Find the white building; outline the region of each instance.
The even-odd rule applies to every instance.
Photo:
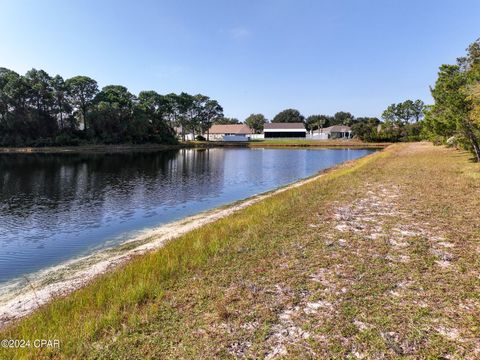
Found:
[[[264,125],[264,139],[273,138],[306,138],[307,131],[303,123],[268,123]]]
[[[215,124],[209,129],[208,136],[210,140],[219,141],[248,141],[250,136],[253,132],[251,128],[245,124],[229,124],[223,125]]]
[[[336,125],[321,129],[320,130],[320,134],[326,134],[328,137],[328,139],[348,139],[352,137],[352,131],[350,127],[349,126],[341,125]]]
[[[195,140],[195,137],[193,133],[191,132],[186,132],[185,135],[185,140],[187,141],[191,141]],[[180,125],[179,127],[175,127],[174,130],[178,138],[181,139],[182,137],[182,128]]]

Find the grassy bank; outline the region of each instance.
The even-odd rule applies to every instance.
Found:
[[[367,143],[357,140],[350,140],[344,141],[336,140],[320,141],[298,140],[260,140],[250,142],[196,141],[187,141],[169,145],[161,144],[136,144],[104,145],[90,145],[70,146],[48,147],[0,147],[0,154],[5,153],[110,153],[133,152],[149,152],[156,151],[173,150],[185,148],[201,148],[224,147],[311,147],[334,148],[342,147],[345,148],[382,148],[388,146],[388,143]]]
[[[55,147],[0,147],[0,154],[5,153],[54,153],[52,154],[59,153],[92,153],[99,154],[144,152],[151,152],[171,150],[176,150],[186,148],[206,148],[231,146],[242,147],[248,147],[247,143],[209,142],[191,141],[187,141],[176,144],[125,144],[107,145],[103,144],[97,145],[61,146]]]
[[[290,139],[270,139],[266,140],[256,140],[248,143],[248,147],[264,147],[268,146],[281,147],[310,147],[333,148],[343,148],[347,147],[352,148],[382,148],[391,145],[391,143],[370,143],[364,142],[360,140],[355,139],[341,140],[343,139],[331,140],[312,140]]]
[[[69,146],[47,147],[0,147],[0,154],[5,153],[112,153],[131,152],[154,151],[173,150],[188,147],[192,147],[186,144],[129,144],[107,145],[101,144],[103,145],[89,145]]]
[[[384,148],[392,144],[390,143],[368,143],[357,139],[339,140],[341,139],[333,140],[324,140],[290,139],[269,139],[265,140],[255,140],[247,142],[235,142],[213,141],[208,142],[204,141],[189,141],[183,143],[193,146],[220,147],[248,147],[252,148],[259,147],[263,148],[268,147],[280,148],[281,147],[303,147],[326,148]]]
[[[114,358],[273,357],[284,355],[290,357],[439,358],[480,358],[480,230],[478,226],[480,201],[480,167],[469,161],[469,154],[426,144],[398,144],[378,153],[340,167],[317,180],[274,196],[228,217],[187,234],[153,253],[136,258],[122,268],[101,277],[90,285],[63,299],[58,299],[31,316],[0,333],[0,339],[60,339],[61,349],[39,349],[0,350],[0,357],[98,358],[104,353]]]

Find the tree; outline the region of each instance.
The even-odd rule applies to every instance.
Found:
[[[151,89],[150,91],[143,91],[139,92],[137,108],[145,113],[148,118],[149,123],[154,127],[158,124],[161,124],[162,128],[164,126],[167,115],[170,110],[169,102],[166,96],[161,95]]]
[[[58,125],[53,110],[54,99],[53,97],[52,78],[45,71],[33,69],[26,73],[24,78],[28,87],[28,95],[27,102],[30,109],[25,119],[26,119],[29,129],[32,134],[36,134],[41,138],[51,138],[57,133]]]
[[[5,90],[7,85],[9,81],[9,77],[12,72],[5,68],[0,67],[0,129],[3,122],[6,122],[8,114],[10,98],[9,97]]]
[[[186,130],[191,130],[195,133],[196,124],[194,124],[194,120],[196,119],[194,97],[187,93],[183,92],[179,95],[171,98],[176,103],[172,103],[173,107],[171,108],[173,109],[172,113],[176,118],[176,125],[181,127],[181,133],[182,141],[185,141]]]
[[[353,136],[357,137],[363,141],[371,142],[372,141],[377,141],[379,138],[378,130],[377,130],[380,123],[380,119],[376,118],[362,117],[364,118],[357,118],[355,122],[352,126],[352,130]]]
[[[207,131],[213,122],[220,121],[239,122],[235,119],[224,119],[222,108],[218,102],[202,95],[193,96],[186,93],[161,95],[153,91],[141,91],[137,99],[126,87],[119,85],[107,85],[99,92],[96,80],[83,76],[77,76],[65,81],[59,74],[51,78],[44,70],[31,69],[23,76],[5,68],[0,68],[0,145],[18,146],[74,145],[82,142],[105,143],[119,143],[126,142],[143,143],[147,142],[166,143],[177,142],[173,126],[182,126],[183,131]],[[82,123],[87,131],[79,132]]]
[[[480,162],[480,151],[479,147],[480,129],[480,80],[475,83],[467,87],[466,91],[467,95],[467,100],[470,104],[470,110],[468,116],[467,123],[471,124],[467,132],[470,131],[469,137],[474,154],[475,152],[477,162]],[[476,139],[472,139],[473,136]]]
[[[401,111],[398,107],[397,104],[392,104],[387,107],[387,109],[382,113],[382,117],[384,120],[393,124],[399,124],[403,122],[403,115]]]
[[[418,99],[417,98],[410,106],[411,110],[411,114],[416,123],[423,119],[426,107],[423,101]]]
[[[67,86],[64,80],[60,75],[56,75],[51,81],[53,98],[54,100],[53,111],[59,123],[61,131],[65,128],[65,114],[71,114],[72,108],[66,98],[67,96]]]
[[[258,134],[262,132],[264,127],[264,124],[267,123],[267,120],[263,114],[250,114],[245,120],[245,124],[249,126],[256,134]]]
[[[420,100],[408,100],[397,104],[392,104],[383,112],[382,117],[385,121],[398,125],[402,125],[413,122],[419,122],[423,118],[425,110],[425,104]]]
[[[87,129],[87,114],[92,105],[93,100],[98,92],[98,86],[96,81],[86,76],[77,76],[66,80],[66,85],[68,93],[68,98],[79,113],[80,114],[80,118],[83,123],[85,132]]]
[[[11,70],[4,68],[0,68],[0,140],[2,145],[22,145],[31,135],[27,120],[29,116],[28,100],[29,94],[29,88],[24,77]]]
[[[164,96],[165,106],[165,111],[163,117],[165,121],[167,121],[172,128],[179,125],[180,109],[180,96],[174,93],[170,93]]]
[[[28,92],[29,92],[27,84],[24,78],[15,72],[5,68],[0,68],[0,113],[1,119],[5,126],[9,126],[10,121],[14,121],[15,113],[19,111],[23,111],[27,109]]]
[[[307,130],[312,131],[320,129],[322,129],[325,127],[329,126],[330,121],[331,117],[324,115],[312,115],[308,117],[307,116],[306,122],[305,120],[306,124]]]
[[[197,134],[201,135],[208,130],[211,125],[212,124],[208,124],[208,120],[204,119],[204,112],[206,105],[210,99],[209,97],[201,94],[197,94],[192,97],[193,101],[188,111],[189,115],[189,128],[191,129],[194,136]]]
[[[453,136],[457,136],[460,144],[472,151],[475,156],[476,160],[480,162],[480,127],[476,120],[475,93],[475,87],[480,81],[480,38],[467,48],[467,56],[457,59],[457,65],[441,65],[437,81],[431,91],[435,103],[430,107],[425,120],[427,133],[432,137],[436,137],[445,143],[448,138]]]
[[[41,70],[32,69],[26,73],[25,78],[28,85],[30,89],[29,94],[29,102],[32,107],[36,109],[37,112],[46,113],[50,110],[53,105],[53,97],[52,80],[50,76],[45,71]]]
[[[464,85],[465,81],[462,77],[458,65],[449,65],[443,64],[440,68],[435,86],[430,89],[435,102],[429,109],[426,114],[425,124],[425,128],[430,137],[438,138],[440,142],[445,142],[448,138],[453,137],[457,131],[457,124],[462,121],[460,119],[467,116],[467,106],[463,95],[459,89]]]
[[[272,123],[303,123],[305,119],[304,117],[298,110],[294,109],[288,109],[284,110],[279,113],[273,118]]]
[[[467,99],[471,104],[471,109],[469,114],[470,120],[476,127],[480,128],[480,82],[478,82],[471,85],[467,88],[467,93],[468,95]]]
[[[148,141],[160,143],[165,142],[171,142],[171,140],[174,136],[173,129],[166,120],[168,113],[170,109],[168,100],[165,96],[161,95],[154,91],[142,91],[139,94],[135,110],[136,112],[134,119],[137,125],[135,127],[138,129],[142,127],[146,127],[147,134],[145,134]]]
[[[221,117],[215,120],[214,119],[214,124],[222,125],[233,124],[240,124],[241,122],[236,118]]]
[[[104,87],[96,96],[94,100],[95,110],[91,115],[91,123],[94,133],[108,143],[118,143],[130,140],[130,135],[134,134],[135,129],[130,126],[133,118],[133,113],[135,97],[128,91],[126,87],[118,85],[110,85]]]
[[[343,125],[350,126],[352,125],[354,121],[354,117],[351,113],[347,112],[340,111],[340,112],[335,113],[331,122],[331,125]]]
[[[223,109],[216,100],[212,100],[207,97],[207,99],[200,108],[200,114],[199,112],[200,121],[202,128],[202,132],[207,131],[207,141],[209,141],[209,130],[213,122],[217,119],[223,117]]]

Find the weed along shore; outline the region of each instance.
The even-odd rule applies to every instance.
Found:
[[[89,145],[69,146],[47,147],[0,147],[0,154],[5,153],[15,154],[44,153],[50,153],[54,154],[59,153],[114,153],[145,152],[175,150],[189,148],[238,147],[246,147],[253,148],[262,147],[266,148],[271,147],[301,147],[324,148],[368,148],[379,149],[387,147],[391,143],[369,143],[356,140],[327,140],[323,141],[313,140],[261,140],[263,141],[240,142],[216,141],[187,141],[169,145],[159,144],[130,144],[108,145]]]
[[[87,256],[70,260],[63,264],[42,270],[34,276],[35,280],[25,280],[26,284],[17,290],[7,292],[0,296],[0,328],[29,314],[55,297],[63,296],[88,284],[92,279],[125,263],[134,257],[162,247],[168,241],[174,239],[188,232],[225,217],[274,195],[313,181],[335,168],[328,168],[318,174],[274,190],[207,211],[150,229],[143,231],[131,239],[118,246],[110,247]],[[346,166],[345,162],[337,166]]]
[[[480,166],[472,162],[468,153],[424,143],[393,144],[382,151],[336,167],[322,174],[283,189],[177,223],[177,239],[168,241],[173,228],[152,233],[124,248],[124,252],[115,254],[120,260],[87,277],[83,272],[69,291],[81,287],[65,296],[52,292],[56,299],[40,302],[41,292],[33,296],[41,307],[29,315],[8,324],[0,332],[0,339],[49,339],[59,341],[60,347],[0,349],[0,358],[99,358],[105,353],[114,358],[277,358],[282,356],[290,358],[480,358],[480,235],[478,227],[478,210],[480,206]]]

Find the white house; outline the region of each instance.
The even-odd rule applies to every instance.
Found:
[[[268,123],[264,125],[264,139],[271,138],[306,138],[307,131],[303,123]]]
[[[250,136],[253,132],[251,128],[245,124],[228,124],[224,125],[216,124],[209,129],[209,140],[226,141],[248,141]]]
[[[329,139],[339,139],[337,138],[347,139],[352,137],[352,131],[350,127],[349,126],[341,125],[334,125],[323,129],[319,129],[321,134],[325,134],[327,135]]]
[[[195,140],[194,135],[192,132],[186,132],[185,135],[185,140],[187,141],[191,141]],[[174,130],[178,138],[181,139],[182,135],[182,127],[180,126],[176,127],[174,127]]]

